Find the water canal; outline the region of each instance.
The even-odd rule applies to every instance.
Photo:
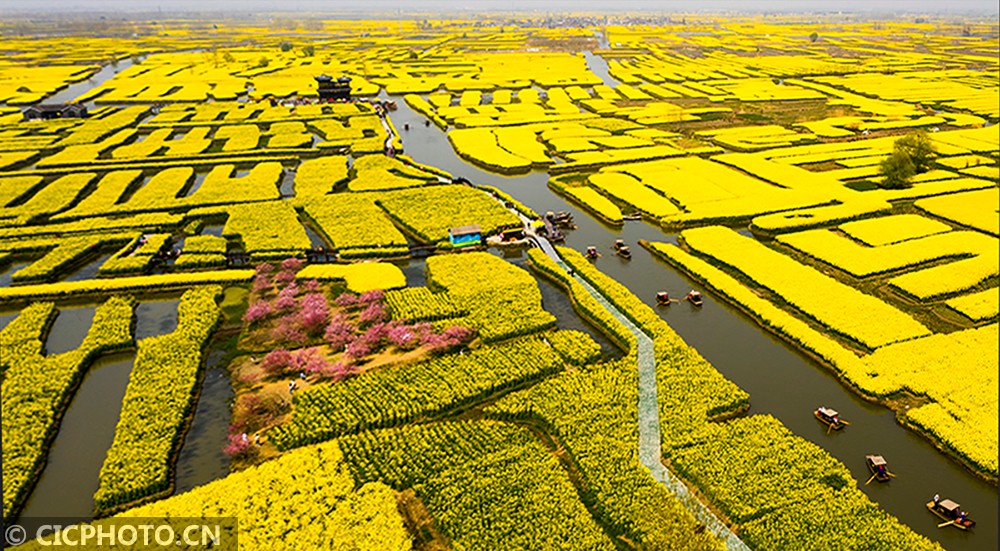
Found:
[[[90,520],[94,507],[94,494],[98,488],[100,470],[113,440],[134,358],[132,352],[99,358],[89,369],[66,411],[47,457],[47,462],[19,517],[19,522],[31,531],[29,524],[43,523],[44,519],[55,517],[77,520]]]
[[[87,370],[64,415],[47,456],[44,468],[19,517],[27,526],[54,517],[78,521],[92,518],[95,493],[98,487],[100,469],[113,440],[131,370],[134,364],[134,351],[100,357]],[[229,420],[229,404],[232,392],[222,360],[227,351],[220,345],[210,349],[207,362],[208,367],[202,394],[190,432],[178,459],[177,486],[185,490],[228,474],[228,460],[222,452]],[[60,309],[45,339],[45,352],[50,356],[74,350],[79,347],[90,328],[95,314],[94,305]],[[177,326],[179,299],[140,302],[135,309],[135,341],[175,331]],[[14,315],[4,315],[4,320],[13,319]]]
[[[445,133],[435,126],[423,126],[426,119],[409,108],[402,97],[392,97],[399,109],[390,115],[396,128],[411,127],[401,131],[405,153],[418,162],[432,165],[469,180],[501,189],[538,212],[565,211],[572,213],[579,228],[567,233],[566,246],[582,252],[589,244],[608,249],[615,239],[624,239],[634,249],[631,262],[606,253],[597,263],[597,267],[620,282],[655,309],[655,292],[665,290],[676,296],[696,287],[706,295],[705,306],[699,310],[683,303],[657,310],[673,329],[727,377],[750,394],[751,414],[772,414],[795,433],[821,446],[851,469],[861,490],[904,523],[950,550],[997,549],[998,487],[982,480],[934,448],[928,441],[897,424],[892,410],[865,401],[841,384],[826,368],[759,326],[755,321],[637,245],[637,240],[671,241],[676,238],[645,222],[628,222],[621,228],[606,226],[547,188],[548,174],[536,171],[512,178],[487,172],[460,159],[450,146]],[[957,501],[976,518],[982,519],[973,533],[937,528],[938,520],[923,507],[936,492]],[[888,484],[863,485],[870,475],[863,458],[870,453],[884,454],[897,478]],[[837,408],[852,424],[848,430],[829,435],[811,414],[820,405]]]
[[[108,63],[102,66],[100,70],[87,79],[70,85],[65,88],[46,98],[42,103],[51,104],[56,104],[74,101],[78,97],[98,87],[115,76],[120,72],[130,67],[134,62],[130,59],[118,60],[115,64]],[[89,102],[87,106],[90,110],[94,107],[93,102]]]
[[[45,355],[52,356],[77,349],[82,343],[91,326],[96,310],[95,305],[76,308],[65,308],[59,309],[46,337],[44,349]]]
[[[223,477],[229,473],[229,459],[222,449],[226,446],[231,415],[231,405],[234,395],[229,374],[226,368],[233,344],[231,340],[213,340],[205,357],[204,374],[197,403],[192,421],[177,458],[174,493],[178,494]]]

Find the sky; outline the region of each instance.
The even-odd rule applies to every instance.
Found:
[[[999,9],[997,0],[714,0],[571,0],[283,0],[6,0],[0,0],[0,10],[61,11],[228,11],[235,10],[240,12],[291,11],[359,12],[363,10],[384,12],[409,11],[445,11],[449,12],[529,10],[543,13],[549,11],[614,11],[647,10],[659,12],[728,11],[786,11],[803,12],[818,11],[903,12],[978,11],[994,13]]]

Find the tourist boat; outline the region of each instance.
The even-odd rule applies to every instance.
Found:
[[[588,246],[585,255],[587,259],[592,260],[596,260],[600,256],[595,246]]]
[[[546,214],[546,218],[553,226],[566,229],[576,229],[572,214],[562,211],[554,214],[550,211]]]
[[[668,293],[664,291],[660,291],[662,292],[657,292],[656,296],[656,300],[658,305],[671,305],[671,300]]]
[[[617,239],[613,245],[613,249],[617,251],[623,248],[627,248],[626,244],[625,244],[624,240],[620,239]]]
[[[828,426],[828,430],[840,430],[849,423],[839,418],[839,413],[832,409],[820,406],[814,413],[815,417],[823,423]]]
[[[695,306],[699,307],[703,305],[703,298],[700,292],[692,290],[686,295],[685,299]]]
[[[888,470],[887,462],[885,460],[881,455],[866,455],[866,463],[873,475],[873,478],[881,482],[886,482],[890,480],[893,475]]]
[[[623,215],[622,218],[624,220],[642,220],[642,215],[639,213],[635,213],[631,214]]]
[[[621,257],[625,259],[630,260],[632,256],[628,246],[623,246],[616,249],[616,254]]]
[[[929,511],[933,513],[946,522],[939,524],[940,528],[948,525],[952,525],[962,530],[969,530],[975,526],[975,522],[967,518],[967,514],[962,512],[959,504],[949,499],[945,499],[937,502],[933,501],[927,502],[926,506]]]

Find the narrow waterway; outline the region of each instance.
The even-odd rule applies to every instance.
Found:
[[[66,281],[78,281],[87,280],[95,278],[101,266],[111,257],[113,253],[102,254],[72,271],[61,280]]]
[[[590,244],[609,250],[615,239],[624,239],[634,249],[631,262],[606,253],[596,265],[655,308],[655,292],[663,290],[682,295],[694,287],[707,296],[704,307],[698,310],[685,303],[658,309],[661,316],[722,373],[750,394],[751,413],[769,413],[783,422],[791,431],[821,446],[847,466],[857,479],[859,487],[882,507],[915,530],[953,550],[997,549],[998,488],[980,479],[933,447],[929,442],[897,424],[892,410],[865,401],[843,385],[827,370],[685,276],[636,245],[638,240],[670,241],[676,238],[645,222],[629,222],[622,228],[608,227],[551,191],[547,186],[548,174],[538,171],[514,178],[486,172],[460,159],[451,148],[445,133],[434,126],[424,127],[424,118],[412,111],[401,97],[393,97],[399,109],[390,115],[397,129],[409,122],[410,130],[401,130],[405,153],[419,162],[438,167],[473,182],[498,187],[538,212],[565,210],[573,214],[579,229],[567,233],[566,246],[582,252]],[[923,505],[936,493],[955,500],[979,522],[974,533],[937,528],[938,520]],[[883,454],[897,477],[888,483],[864,485],[870,474],[864,463],[864,456],[871,453]],[[852,425],[840,433],[828,435],[811,413],[819,405],[836,408]]]
[[[96,306],[87,306],[72,308],[63,308],[59,309],[46,337],[44,350],[47,356],[52,356],[77,349],[82,343],[91,326],[96,310]]]
[[[227,340],[218,340],[213,342],[206,355],[204,375],[194,416],[179,453],[176,469],[174,494],[182,493],[209,482],[225,477],[229,472],[230,460],[223,451],[227,443],[228,429],[231,417],[231,405],[234,395],[226,365],[232,342]]]
[[[178,455],[175,471],[175,495],[225,476],[229,473],[229,459],[223,452],[227,439],[227,430],[231,415],[230,406],[233,394],[229,376],[225,368],[227,355],[234,344],[228,340],[213,340],[206,354],[205,365],[198,399],[190,426]],[[177,328],[179,299],[159,301],[144,302],[136,307],[136,340],[172,332]]]
[[[617,87],[618,82],[609,75],[609,69],[608,62],[601,57],[594,54],[588,51],[583,52],[589,69],[594,73],[599,76],[604,84],[610,87]]]
[[[93,496],[99,486],[99,472],[113,439],[134,359],[134,352],[101,357],[89,367],[63,418],[48,454],[45,467],[20,516],[22,520],[58,517],[81,520],[92,519],[94,503]],[[91,326],[95,313],[95,306],[60,308],[45,341],[46,353],[50,356],[79,348]],[[135,339],[165,334],[176,329],[179,300],[141,302],[135,309]]]
[[[55,104],[70,102],[74,100],[81,95],[88,92],[102,84],[113,77],[120,72],[128,68],[133,64],[131,59],[118,61],[117,65],[107,64],[103,66],[100,70],[89,78],[85,80],[72,84],[65,88],[48,97],[40,103]],[[87,102],[88,108],[93,108],[93,102]]]
[[[68,408],[47,457],[47,463],[19,518],[19,522],[32,534],[31,524],[48,524],[53,517],[78,521],[91,520],[94,507],[94,494],[98,489],[99,473],[112,442],[134,358],[132,353],[104,357],[96,361],[90,368]]]
[[[137,342],[148,337],[170,333],[176,329],[178,321],[178,313],[179,299],[171,300],[143,302],[136,306],[136,319],[135,338]]]
[[[200,235],[213,235],[217,237],[222,237],[224,225],[207,225],[202,228]]]
[[[414,287],[419,286],[423,287],[427,286],[427,281],[426,277],[425,264],[425,260],[411,260],[404,264],[400,264],[400,267],[403,272],[406,279],[406,283],[407,287]]]
[[[32,262],[21,261],[11,264],[4,268],[0,268],[0,287],[10,286],[13,282],[12,275],[28,265]]]
[[[0,332],[14,319],[20,314],[17,310],[13,312],[6,312],[0,313]]]
[[[302,226],[310,241],[312,248],[320,247],[328,250],[332,249],[331,245],[325,241],[321,235],[313,228],[311,223],[302,221]]]
[[[617,347],[608,337],[588,323],[574,309],[572,301],[568,294],[547,279],[536,275],[535,279],[541,292],[543,308],[556,318],[557,328],[561,330],[574,330],[582,332],[590,336],[601,348],[601,355],[604,360],[621,359],[624,355],[624,351]],[[526,265],[527,255],[520,255],[524,257],[510,261],[535,275]]]
[[[279,191],[281,199],[295,198],[295,190],[294,183],[296,172],[286,168],[283,171],[279,187]]]

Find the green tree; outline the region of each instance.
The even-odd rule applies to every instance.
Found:
[[[270,62],[269,58],[265,56],[262,56],[258,62],[258,67],[263,68],[268,66]]]
[[[312,57],[315,53],[315,47],[312,45],[307,45],[302,48],[302,52],[304,56],[308,57]]]
[[[286,41],[282,41],[279,47],[282,52],[287,52],[291,50],[292,50],[293,46],[290,42]]]
[[[916,131],[897,139],[894,144],[892,154],[880,163],[880,174],[884,177],[881,186],[888,189],[898,189],[908,187],[913,176],[928,171],[931,166],[931,158],[935,152],[934,148],[927,134],[922,131]]]
[[[891,189],[900,189],[909,187],[911,178],[917,173],[909,154],[905,150],[895,147],[891,155],[880,163],[880,172],[883,178],[880,184],[882,188]]]
[[[916,173],[922,173],[927,171],[931,166],[931,158],[935,151],[931,142],[926,132],[920,131],[915,131],[897,140],[894,145],[894,150],[902,150],[908,155],[912,163]]]
[[[809,35],[810,42],[811,42],[815,43],[818,39],[819,35],[815,32],[814,32]]]

